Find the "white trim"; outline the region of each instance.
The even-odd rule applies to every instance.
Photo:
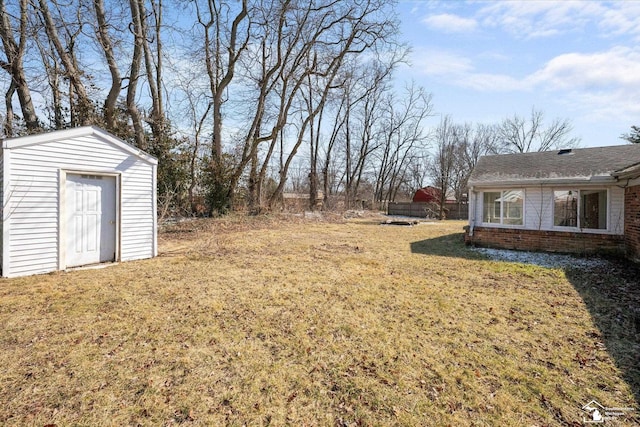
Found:
[[[67,233],[62,230],[66,230],[65,224],[66,212],[66,177],[67,173],[62,169],[58,169],[58,231],[57,229],[58,237],[58,251],[57,255],[58,261],[58,270],[61,271],[66,268],[66,237]]]
[[[3,158],[3,168],[2,189],[3,195],[2,200],[3,204],[2,211],[2,252],[2,276],[7,277],[11,274],[10,267],[10,245],[11,223],[10,221],[11,205],[12,198],[10,198],[11,183],[9,179],[11,168],[11,156],[9,151],[3,150],[2,154]]]
[[[151,190],[152,192],[152,212],[153,218],[152,231],[153,235],[152,237],[153,241],[152,250],[152,256],[155,257],[158,255],[158,244],[157,239],[158,229],[157,206],[157,165],[152,165],[152,186]]]
[[[477,193],[474,187],[469,187],[469,204],[468,208],[469,228],[469,236],[473,236],[474,229],[476,222],[476,213],[477,197]]]
[[[496,188],[492,189],[484,189],[478,192],[482,194],[481,201],[482,199],[482,208],[480,213],[481,217],[481,223],[483,227],[509,228],[510,229],[526,229],[526,200],[527,196],[526,192],[526,188]],[[503,223],[504,218],[503,215],[503,208],[504,204],[501,200],[500,213],[500,223],[486,222],[484,220],[485,206],[484,193],[501,193],[500,199],[504,191],[515,191],[522,191],[523,195],[522,208],[522,224],[507,224]]]
[[[116,210],[115,215],[115,232],[116,234],[115,239],[114,258],[114,262],[121,262],[121,228],[122,230],[121,224],[122,214],[121,216],[122,208],[122,173],[118,172],[119,173],[114,173],[115,179],[115,198],[116,196],[115,207]]]
[[[153,165],[157,165],[158,161],[154,157],[118,138],[104,130],[94,126],[81,127],[38,134],[4,140],[2,144],[2,148],[7,150],[43,143],[88,136],[94,136],[112,144],[124,151],[137,157]]]

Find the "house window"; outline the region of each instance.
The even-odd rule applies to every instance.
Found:
[[[554,191],[554,226],[573,227],[577,227],[578,209],[578,190],[567,190],[565,191]]]
[[[574,227],[584,229],[607,229],[607,190],[564,190],[562,191],[554,191],[554,225],[562,227]]]
[[[524,190],[504,190],[506,191],[488,192],[484,192],[483,197],[483,222],[488,223],[515,225],[523,225]]]
[[[607,191],[605,190],[587,191],[583,190],[580,192],[581,198],[581,208],[580,223],[581,228],[590,229],[607,229]]]

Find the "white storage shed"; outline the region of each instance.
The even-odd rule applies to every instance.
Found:
[[[156,173],[158,164],[155,158],[101,129],[94,127],[82,127],[4,140],[0,162],[2,184],[0,194],[2,211],[0,256],[3,278],[49,272],[87,265],[150,258],[157,255]]]

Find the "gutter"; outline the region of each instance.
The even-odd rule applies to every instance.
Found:
[[[475,216],[476,212],[476,205],[477,193],[474,186],[469,187],[471,198],[469,206],[470,211],[469,214],[469,237],[473,237],[474,228],[476,220]]]
[[[619,180],[628,179],[634,179],[640,176],[640,164],[636,164],[621,170],[616,171],[611,175]]]
[[[593,185],[613,183],[619,182],[616,176],[606,175],[604,176],[583,177],[563,178],[539,179],[540,178],[526,179],[496,180],[497,181],[483,181],[470,183],[470,188],[474,188],[474,186],[482,186],[483,188],[498,187],[502,188],[507,187],[516,187],[538,185],[548,185],[546,186],[558,185],[593,184]]]

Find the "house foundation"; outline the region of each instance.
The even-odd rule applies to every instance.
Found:
[[[540,251],[563,253],[588,254],[603,254],[621,256],[625,255],[625,236],[621,235],[604,234],[577,232],[553,231],[486,227],[474,227],[472,236],[470,233],[470,226],[465,226],[465,244],[483,247],[517,250]],[[640,219],[638,225],[640,233]]]

